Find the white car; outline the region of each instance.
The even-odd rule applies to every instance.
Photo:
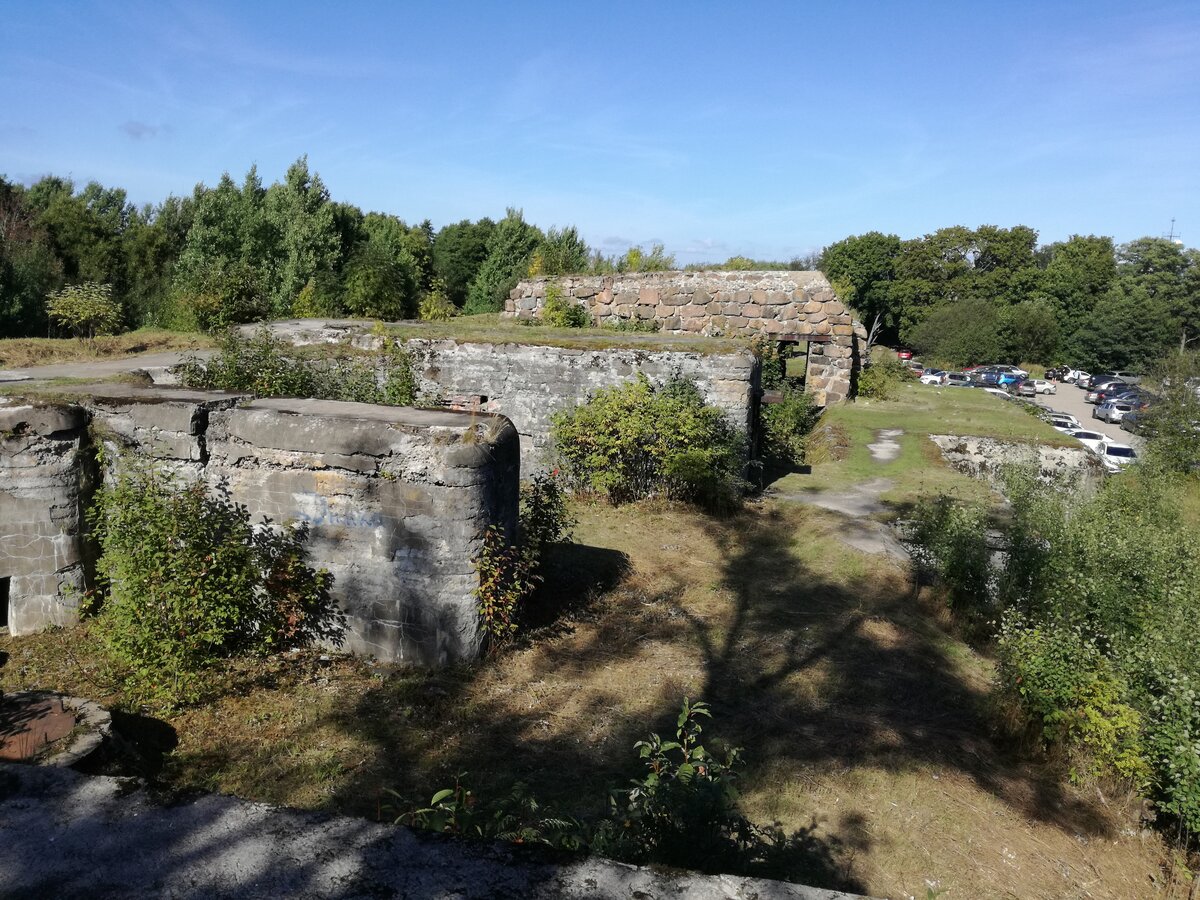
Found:
[[[1117,472],[1136,461],[1137,456],[1133,448],[1129,445],[1113,442],[1109,442],[1098,452],[1107,471],[1112,472]]]
[[[1103,447],[1112,442],[1111,438],[1106,435],[1099,432],[1079,429],[1066,433],[1075,438],[1092,452],[1103,455]]]
[[[1051,426],[1063,433],[1069,433],[1083,428],[1082,424],[1074,417],[1069,415],[1053,415],[1048,419]]]
[[[947,382],[946,373],[941,370],[936,372],[931,372],[921,375],[919,380],[921,384],[932,385],[943,385]]]
[[[1032,384],[1036,394],[1057,394],[1056,385],[1052,382],[1040,379],[1031,379],[1026,381],[1027,384]]]

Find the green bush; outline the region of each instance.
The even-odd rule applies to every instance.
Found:
[[[763,451],[767,458],[780,465],[798,465],[805,462],[806,439],[819,420],[821,412],[810,396],[801,389],[792,388],[784,384],[782,402],[762,405],[762,419]]]
[[[125,668],[128,693],[136,700],[166,706],[195,701],[203,694],[202,672],[219,658],[241,653],[265,653],[304,645],[319,639],[338,640],[344,620],[330,599],[331,575],[323,570],[315,571],[305,563],[306,527],[286,525],[281,530],[252,525],[247,510],[222,494],[210,495],[201,484],[180,486],[151,471],[131,467],[100,491],[89,516],[100,551],[96,569],[104,592],[96,626],[109,654]]]
[[[179,374],[183,385],[200,389],[248,392],[261,397],[295,397],[337,400],[409,407],[417,402],[417,378],[410,355],[400,347],[392,346],[375,355],[339,360],[320,360],[296,355],[290,346],[274,338],[268,329],[261,327],[251,339],[232,332],[221,338],[218,354],[206,361],[191,357],[182,363]]]
[[[1018,614],[1010,613],[1002,619],[997,642],[1001,688],[1028,718],[1039,725],[1044,741],[1070,749],[1084,765],[1082,773],[1093,777],[1112,770],[1145,788],[1151,774],[1141,739],[1142,716],[1124,701],[1127,688],[1093,640],[1086,637],[1080,628],[1051,623],[1034,627]]]
[[[90,340],[97,336],[115,333],[121,325],[121,306],[112,296],[112,285],[87,282],[81,284],[70,285],[48,295],[46,307],[49,318],[59,326],[70,329],[77,338]]]
[[[480,618],[490,649],[501,649],[520,630],[523,607],[543,580],[541,569],[546,547],[550,544],[569,540],[574,522],[567,505],[566,496],[556,476],[550,473],[538,473],[521,490],[518,537],[515,544],[509,543],[503,529],[497,525],[489,526],[482,535],[482,546],[474,564],[480,580],[475,595]]]
[[[717,508],[735,503],[743,489],[744,436],[727,422],[721,410],[706,405],[695,385],[678,377],[657,388],[641,373],[632,381],[596,392],[588,402],[554,415],[552,431],[556,452],[573,489],[601,494],[614,504],[654,496],[686,500]]]
[[[564,298],[561,287],[555,283],[548,283],[546,287],[546,294],[541,313],[541,320],[543,324],[556,327],[584,328],[591,324],[591,317],[585,307],[573,301],[569,301]]]
[[[913,380],[913,372],[898,360],[888,357],[881,357],[873,360],[860,371],[857,382],[857,397],[865,399],[888,400],[894,397],[903,383]]]
[[[924,498],[918,503],[907,529],[907,535],[914,563],[921,569],[936,576],[946,591],[947,601],[952,608],[972,612],[989,608],[992,601],[992,578],[989,564],[990,554],[987,544],[987,519],[985,510],[978,506],[962,504],[950,497],[940,496],[932,499]]]

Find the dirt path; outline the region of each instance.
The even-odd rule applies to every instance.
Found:
[[[60,379],[93,379],[100,380],[126,373],[147,370],[154,372],[163,371],[180,363],[185,357],[193,356],[205,359],[212,355],[212,350],[187,351],[172,351],[150,353],[137,356],[80,362],[55,364],[17,369],[0,370],[0,383],[53,380]]]

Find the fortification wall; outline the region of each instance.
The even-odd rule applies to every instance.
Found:
[[[520,282],[509,296],[504,315],[519,318],[539,317],[550,284],[560,287],[564,299],[585,307],[597,324],[634,320],[653,324],[660,332],[712,335],[760,334],[781,339],[786,337],[810,341],[806,388],[822,406],[849,398],[866,341],[866,332],[836,296],[824,274],[813,271],[710,271],[639,273],[599,276],[541,277]]]
[[[624,383],[640,372],[658,385],[677,374],[694,381],[706,402],[723,410],[730,423],[750,434],[756,426],[754,413],[761,367],[752,351],[735,347],[718,353],[626,347],[587,348],[471,341],[408,339],[395,341],[412,355],[423,397],[438,397],[447,402],[471,406],[480,397],[479,410],[506,415],[520,433],[523,465],[527,471],[542,465],[549,446],[552,414],[585,401],[595,390]],[[363,349],[380,350],[389,339],[372,332],[360,321],[296,320],[271,324],[273,334],[298,346],[341,342]],[[537,334],[531,329],[531,342]]]
[[[492,523],[514,530],[518,503],[519,449],[516,431],[504,417],[307,400],[252,400],[228,394],[101,385],[80,391],[75,400],[50,406],[16,405],[1,408],[4,420],[20,434],[0,444],[0,472],[14,473],[0,485],[0,578],[12,573],[9,600],[13,633],[26,633],[74,619],[70,588],[82,587],[81,557],[86,549],[77,512],[87,501],[88,444],[101,448],[107,477],[128,458],[225,490],[255,518],[308,523],[310,563],[334,573],[333,597],[348,617],[347,648],[389,662],[440,665],[477,656],[482,639],[473,592],[479,581],[473,567],[483,529]],[[37,555],[18,553],[26,533],[41,540]],[[77,425],[65,432],[45,409]],[[68,504],[76,517],[62,516]]]
[[[90,479],[87,448],[86,415],[81,409],[18,401],[0,407],[0,579],[7,579],[8,623],[11,633],[22,634],[74,621],[85,585],[82,539],[83,511]]]

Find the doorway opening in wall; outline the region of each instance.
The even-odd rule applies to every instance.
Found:
[[[0,577],[0,630],[7,630],[9,626],[9,609],[10,587],[11,580],[10,577]]]

